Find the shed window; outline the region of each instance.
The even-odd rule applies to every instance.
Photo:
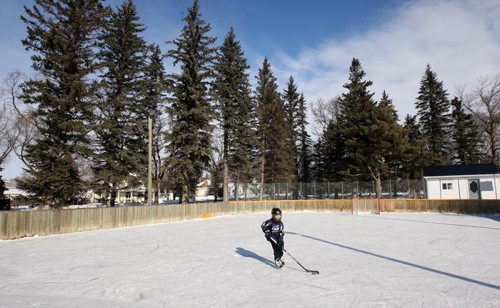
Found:
[[[453,188],[452,183],[442,183],[442,190],[452,190]]]
[[[492,181],[481,181],[480,184],[481,191],[493,191],[493,185]]]

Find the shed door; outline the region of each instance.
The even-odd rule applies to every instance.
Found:
[[[468,180],[469,186],[469,199],[480,199],[480,190],[479,179],[470,179]]]

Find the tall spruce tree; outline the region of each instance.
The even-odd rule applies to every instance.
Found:
[[[223,133],[223,172],[224,202],[229,201],[229,197],[228,182],[230,177],[235,181],[235,196],[237,199],[239,187],[239,182],[242,177],[248,180],[251,173],[253,161],[253,151],[255,143],[255,133],[253,128],[255,119],[255,109],[254,102],[250,96],[251,91],[250,89],[249,76],[247,72],[249,68],[239,41],[236,40],[234,29],[231,28],[220,48],[215,67],[216,75],[214,86],[214,91],[215,97],[218,102],[217,109],[220,114],[220,123]]]
[[[450,127],[450,119],[449,108],[450,108],[447,91],[444,89],[443,82],[438,80],[436,73],[432,71],[430,65],[427,65],[425,72],[420,83],[420,88],[416,103],[416,107],[418,111],[419,121],[423,136],[426,141],[429,155],[428,160],[428,164],[446,164],[451,162]]]
[[[380,100],[378,105],[381,110],[387,114],[383,115],[387,118],[387,121],[396,122],[399,120],[397,112],[394,105],[392,101],[389,97],[386,91],[385,90],[382,92],[382,96]]]
[[[172,125],[169,144],[167,148],[170,156],[170,165],[174,165],[182,180],[182,202],[188,201],[189,197],[194,197],[196,186],[203,172],[209,165],[212,151],[211,144],[212,127],[211,122],[213,108],[210,103],[209,88],[210,78],[214,76],[212,66],[216,49],[212,46],[216,39],[208,35],[211,29],[210,25],[201,18],[199,11],[199,1],[195,0],[193,6],[188,9],[187,16],[183,19],[186,23],[182,29],[180,37],[171,42],[175,47],[167,53],[168,57],[172,58],[174,66],[180,64],[180,73],[172,75],[173,89],[173,101],[169,109],[172,121]]]
[[[342,125],[341,132],[345,140],[345,154],[346,174],[357,179],[372,179],[375,183],[377,197],[381,197],[381,180],[395,174],[397,165],[401,158],[403,133],[402,127],[397,122],[397,116],[393,105],[387,94],[384,92],[381,100],[378,104],[372,99],[373,95],[368,88],[372,85],[372,81],[364,80],[365,74],[358,59],[353,59],[351,64],[349,82],[343,86],[349,91],[342,95],[341,107],[342,111]]]
[[[344,175],[342,172],[344,168],[345,143],[341,131],[341,126],[337,119],[332,119],[327,125],[313,148],[311,156],[312,162],[312,177],[314,181],[321,182],[325,182],[330,181],[339,182],[344,179]],[[341,192],[341,188],[334,184],[332,191],[329,191],[337,196]]]
[[[303,93],[298,93],[298,86],[291,75],[283,94],[283,98],[285,106],[285,114],[287,123],[289,127],[289,146],[291,150],[295,164],[293,167],[294,180],[301,182],[310,182],[311,180],[310,168],[311,160],[311,139],[307,131],[306,104]]]
[[[354,58],[351,62],[349,80],[343,87],[348,91],[342,94],[340,105],[339,104],[340,112],[339,124],[342,137],[345,141],[345,152],[342,173],[349,179],[368,180],[368,175],[364,163],[366,152],[370,150],[370,137],[369,132],[370,126],[374,124],[374,116],[376,112],[376,103],[373,99],[373,93],[368,90],[372,82],[364,79],[365,74],[358,59]]]
[[[28,80],[23,86],[22,98],[26,103],[36,105],[34,115],[39,134],[34,143],[27,147],[26,158],[32,167],[27,171],[29,175],[26,179],[19,182],[19,187],[37,196],[42,203],[49,203],[53,206],[61,206],[71,203],[82,189],[82,180],[75,160],[88,155],[89,131],[88,119],[90,118],[92,97],[96,91],[92,79],[98,68],[95,52],[97,34],[101,28],[101,22],[107,13],[100,0],[37,0],[32,8],[25,7],[25,14],[21,18],[27,27],[27,36],[22,42],[26,49],[33,52],[31,65],[40,78]]]
[[[292,167],[293,171],[293,176],[292,180],[296,182],[296,186],[294,190],[294,198],[298,198],[298,194],[300,189],[300,182],[304,183],[308,183],[312,180],[310,167],[312,162],[311,153],[311,139],[307,131],[306,108],[304,95],[298,92],[298,87],[292,76],[290,77],[283,94],[283,98],[285,105],[285,115],[289,132],[288,146],[292,153],[294,164]]]
[[[422,179],[422,169],[426,163],[425,160],[427,156],[425,143],[426,144],[424,137],[422,135],[419,123],[418,123],[417,116],[406,115],[403,125],[407,144],[406,149],[403,155],[401,177],[405,179]]]
[[[102,35],[102,45],[100,54],[103,70],[101,88],[103,95],[102,102],[98,103],[95,124],[96,148],[93,168],[98,189],[107,203],[108,199],[110,206],[114,206],[118,190],[123,188],[127,185],[133,186],[139,183],[141,179],[138,175],[145,165],[146,160],[140,151],[135,133],[142,119],[138,115],[137,108],[140,101],[140,87],[143,76],[146,44],[140,36],[145,28],[140,23],[134,3],[130,0],[125,2],[112,13]],[[141,142],[141,148],[146,148],[145,144]],[[143,128],[143,135],[147,132]]]
[[[298,164],[298,181],[301,182],[308,183],[312,181],[311,168],[312,159],[311,154],[311,149],[312,141],[310,136],[307,130],[308,123],[306,118],[307,114],[306,102],[303,94],[301,93],[299,100],[297,117],[298,137],[297,166]]]
[[[480,141],[480,137],[478,127],[474,121],[471,114],[468,114],[462,104],[462,101],[456,97],[451,102],[451,106],[453,107],[452,114],[453,157],[456,162],[461,164],[476,163],[480,162],[480,153],[479,149]]]
[[[271,66],[267,58],[265,58],[257,76],[257,85],[255,93],[255,98],[257,102],[259,157],[260,191],[260,199],[263,195],[264,183],[277,183],[290,181],[293,177],[293,169],[294,163],[291,149],[289,147],[289,127],[286,120],[284,104],[279,94],[276,79],[272,73]]]
[[[289,138],[287,141],[289,147],[292,153],[294,161],[293,170],[294,180],[299,181],[299,136],[301,132],[301,128],[299,122],[299,106],[301,97],[298,91],[298,87],[294,80],[292,76],[290,76],[285,89],[282,96],[284,102],[285,112],[285,119],[286,119]]]
[[[315,179],[318,181],[340,181],[344,180],[346,167],[345,164],[345,153],[346,149],[345,140],[343,133],[343,128],[342,123],[337,120],[331,120],[328,124],[321,137],[323,141],[324,145],[323,155],[324,163],[323,177]]]
[[[391,179],[397,178],[400,173],[402,162],[406,148],[407,142],[404,129],[398,122],[398,116],[392,101],[384,90],[380,100],[375,111],[375,121],[371,127],[370,136],[371,146],[371,157],[367,157],[365,162],[368,167],[369,174],[376,183],[376,189],[377,197],[381,198],[382,188],[382,178]]]
[[[312,180],[319,182],[323,182],[325,179],[325,171],[326,167],[325,158],[325,151],[324,132],[313,145],[312,153],[311,157],[312,161],[311,172],[312,170]]]

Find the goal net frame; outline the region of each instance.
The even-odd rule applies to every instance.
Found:
[[[352,215],[369,214],[380,214],[380,208],[379,199],[357,198],[353,199],[352,200]]]

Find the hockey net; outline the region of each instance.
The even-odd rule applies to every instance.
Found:
[[[353,215],[366,214],[380,214],[380,212],[379,199],[353,199],[352,202],[352,213]]]

